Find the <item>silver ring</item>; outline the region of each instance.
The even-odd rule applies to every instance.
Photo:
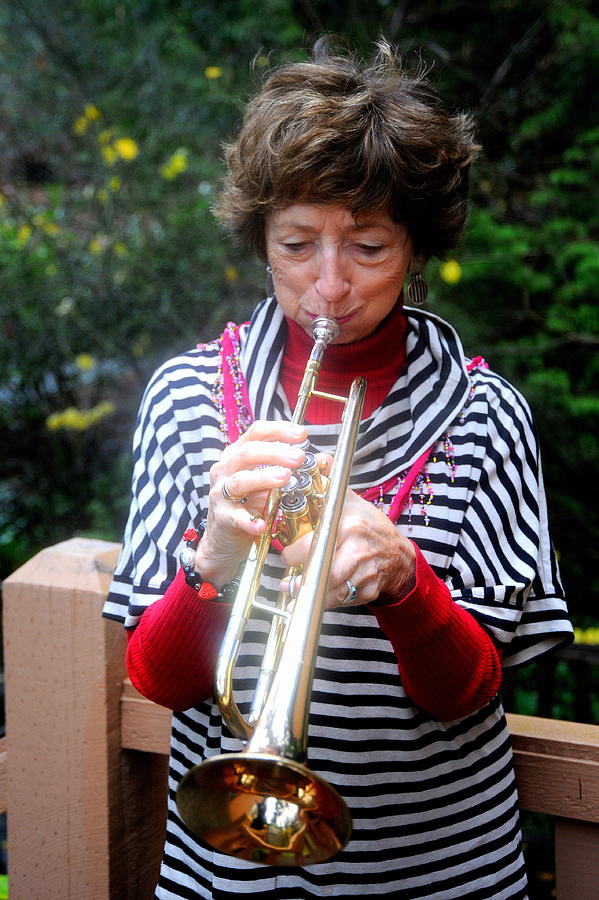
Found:
[[[289,599],[294,601],[298,594],[301,584],[301,579],[299,575],[291,575],[289,579]]]
[[[228,489],[227,483],[227,479],[222,481],[221,490],[223,496],[225,500],[232,503],[244,504],[248,502],[248,496],[238,497],[231,494]]]
[[[341,602],[344,605],[349,605],[356,599],[358,592],[356,587],[351,580],[347,580],[346,583],[348,590],[346,595]]]

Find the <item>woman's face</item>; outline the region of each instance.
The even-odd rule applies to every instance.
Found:
[[[394,306],[401,291],[412,255],[412,243],[404,225],[393,220],[386,211],[365,214],[356,221],[348,209],[341,206],[298,203],[271,214],[266,223],[266,245],[268,260],[272,270],[277,300],[286,316],[294,320],[310,335],[313,319],[324,314],[334,317],[339,322],[340,334],[335,343],[347,343],[357,341],[371,334]]]

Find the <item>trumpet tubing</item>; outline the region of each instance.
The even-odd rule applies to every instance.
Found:
[[[239,858],[268,865],[305,866],[325,861],[342,849],[351,835],[351,816],[345,803],[335,789],[306,765],[310,696],[337,533],[349,479],[366,387],[365,379],[356,378],[347,397],[334,397],[345,404],[338,443],[329,479],[322,477],[312,454],[306,452],[306,460],[285,490],[272,491],[267,504],[265,534],[254,542],[242,573],[215,672],[215,697],[228,728],[247,745],[241,752],[213,756],[186,772],[177,790],[177,804],[183,821],[202,840],[221,852]],[[284,545],[312,528],[314,532],[308,561],[302,569],[289,570],[285,575],[300,585],[291,605],[289,594],[281,591],[274,606],[259,600],[260,578],[274,529]],[[248,719],[242,716],[233,695],[233,670],[252,608],[268,611],[273,617]],[[302,424],[311,396],[325,396],[315,389],[325,347],[339,334],[336,321],[320,316],[313,324],[314,345],[305,369],[292,422]]]

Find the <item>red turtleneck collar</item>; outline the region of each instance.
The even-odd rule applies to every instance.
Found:
[[[370,336],[359,342],[329,346],[325,354],[318,382],[318,390],[347,396],[351,382],[358,375],[365,377],[368,383],[362,418],[367,418],[382,402],[405,367],[406,357],[405,343],[406,323],[401,302],[393,310]],[[293,320],[287,319],[287,337],[279,377],[291,409],[295,407],[298,392],[306,363],[314,342]],[[311,424],[328,424],[340,421],[343,407],[340,403],[316,397],[309,403],[306,419]]]

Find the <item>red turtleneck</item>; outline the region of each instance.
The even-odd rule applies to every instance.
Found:
[[[416,546],[416,579],[414,588],[404,598],[386,598],[383,603],[370,606],[395,651],[404,687],[414,703],[443,722],[470,714],[493,698],[501,683],[500,656],[487,633],[470,614],[455,603],[445,583],[436,576]],[[146,697],[172,709],[186,709],[211,696],[214,666],[229,611],[228,605],[200,598],[185,582],[181,570],[165,595],[145,610],[137,627],[128,633],[127,666],[132,683]],[[405,367],[405,318],[399,305],[373,334],[357,344],[329,346],[319,377],[320,390],[346,395],[355,375],[366,376],[368,385],[363,416],[368,417],[381,403]],[[295,405],[298,389],[313,342],[294,322],[288,322],[288,334],[279,377],[292,409]],[[323,424],[340,421],[341,404],[315,397],[308,408],[307,422]]]
[[[318,380],[318,389],[324,392],[347,396],[352,380],[359,374],[367,379],[367,389],[362,418],[368,418],[382,402],[405,367],[406,355],[405,345],[406,321],[399,303],[374,333],[359,343],[330,345],[326,350]],[[314,342],[295,321],[287,319],[288,331],[279,377],[291,409],[295,406],[300,383]],[[310,401],[306,418],[309,424],[322,424],[340,422],[343,404],[317,397]]]

